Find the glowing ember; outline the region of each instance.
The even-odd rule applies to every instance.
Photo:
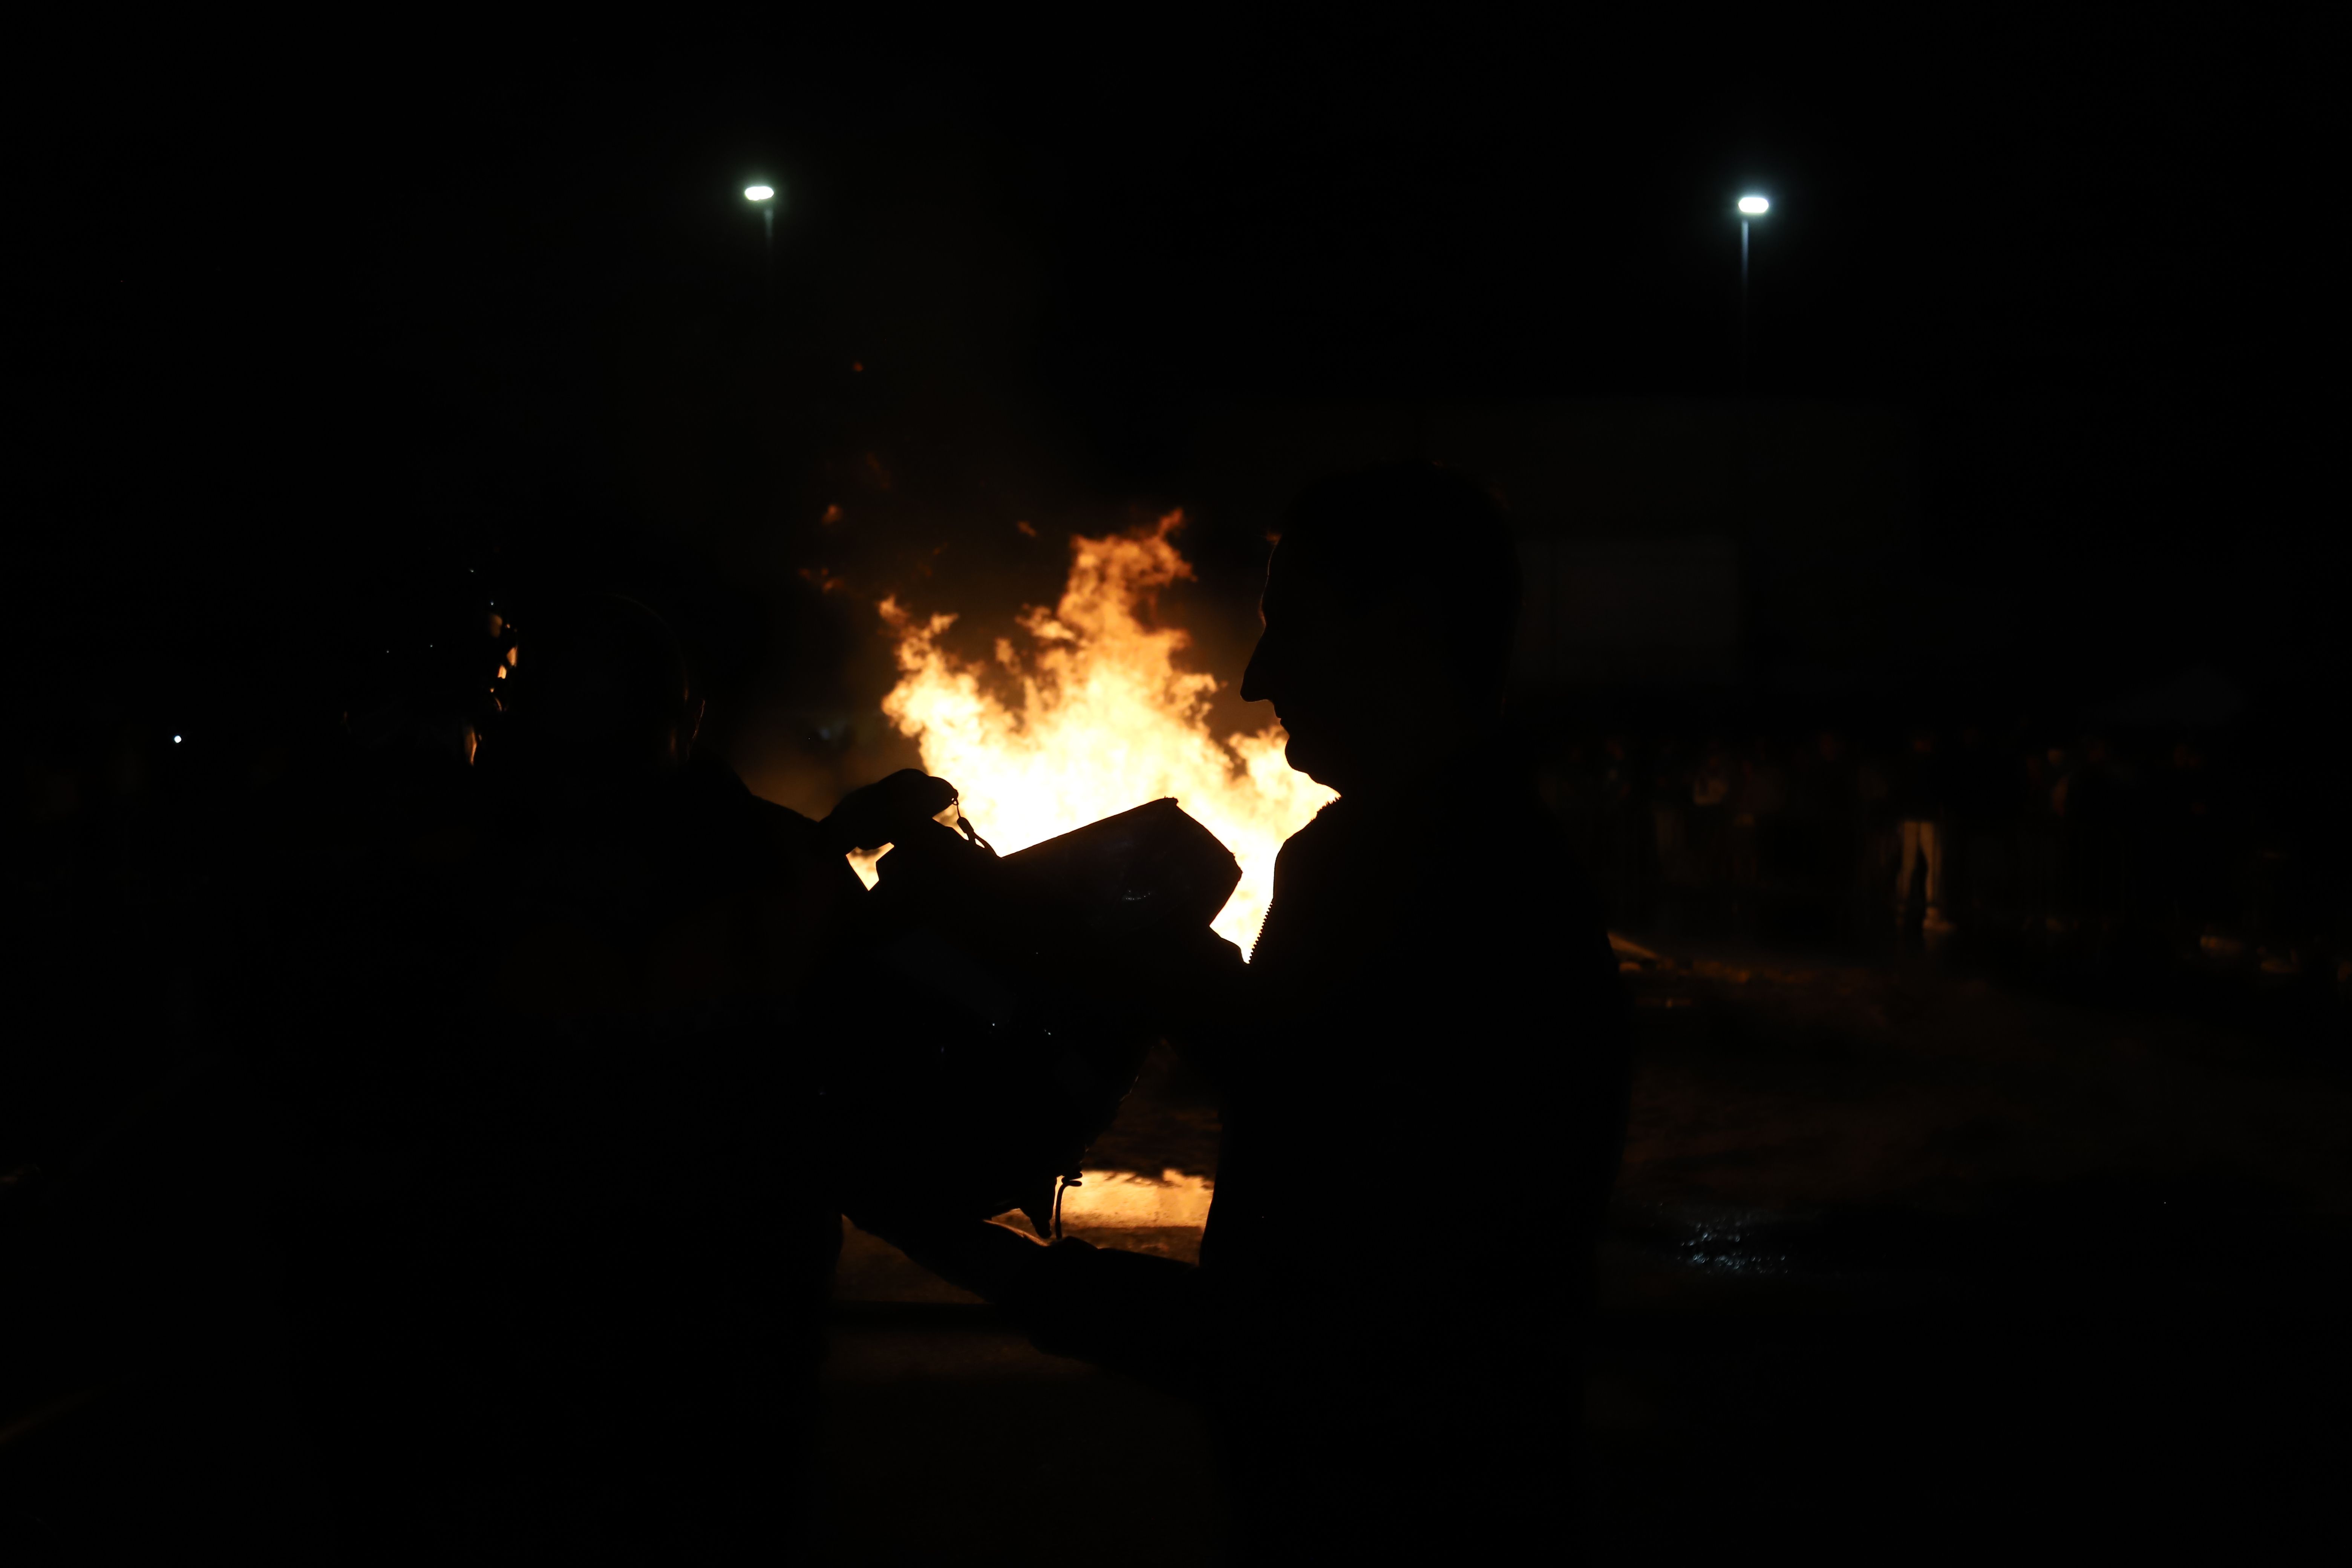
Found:
[[[889,599],[880,612],[898,636],[899,681],[883,701],[884,712],[919,744],[925,770],[959,786],[965,813],[999,851],[1008,853],[1148,801],[1171,795],[1232,850],[1242,867],[1241,883],[1213,924],[1218,933],[1249,950],[1265,910],[1276,851],[1335,795],[1285,763],[1280,726],[1217,740],[1207,727],[1207,706],[1216,678],[1179,668],[1175,657],[1190,644],[1182,629],[1145,625],[1138,607],[1150,592],[1192,574],[1169,538],[1182,516],[1172,511],[1150,528],[1105,538],[1074,537],[1072,567],[1063,596],[1053,611],[1032,606],[1017,619],[1028,647],[998,637],[994,660],[1022,696],[1010,706],[983,687],[982,666],[962,662],[939,645],[955,616],[942,614],[919,624]]]

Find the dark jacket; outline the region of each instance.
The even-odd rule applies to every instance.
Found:
[[[1204,1399],[1217,1426],[1242,1560],[1360,1561],[1376,1552],[1496,1562],[1525,1539],[1557,1538],[1570,1469],[1562,1435],[1574,1426],[1573,1322],[1590,1299],[1592,1248],[1622,1141],[1627,1060],[1622,992],[1601,909],[1559,829],[1528,793],[1462,826],[1335,803],[1283,848],[1269,912],[1247,970],[1229,976],[1216,1025],[1195,1033],[1196,1051],[1219,1090],[1224,1134],[1200,1268],[1066,1243],[1053,1249],[1035,1292],[1013,1305],[1042,1348],[1123,1368]]]

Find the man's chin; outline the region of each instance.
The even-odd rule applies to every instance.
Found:
[[[1304,739],[1295,734],[1288,734],[1286,741],[1285,758],[1289,766],[1328,788],[1342,790],[1339,775],[1346,771],[1343,763],[1312,738]]]

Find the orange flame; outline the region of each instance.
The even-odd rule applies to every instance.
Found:
[[[980,666],[958,659],[939,640],[957,616],[941,614],[919,624],[890,598],[879,612],[898,635],[900,679],[883,701],[884,713],[918,742],[925,769],[957,784],[965,814],[999,850],[1007,853],[1150,800],[1171,795],[1233,850],[1243,878],[1213,929],[1248,951],[1270,899],[1275,858],[1282,843],[1337,795],[1286,764],[1279,724],[1217,741],[1207,725],[1208,697],[1219,688],[1214,676],[1181,669],[1175,658],[1191,641],[1181,628],[1147,625],[1138,609],[1158,589],[1192,574],[1168,537],[1182,520],[1174,510],[1150,527],[1104,538],[1073,537],[1073,565],[1055,608],[1029,607],[1016,620],[1029,646],[997,637],[994,661],[1019,684],[1020,702],[1009,707],[982,688]]]

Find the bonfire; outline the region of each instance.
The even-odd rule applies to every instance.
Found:
[[[879,613],[897,637],[899,679],[882,704],[887,716],[918,744],[925,770],[959,786],[963,814],[1000,852],[1011,852],[1142,803],[1170,795],[1234,851],[1243,876],[1213,929],[1249,952],[1271,896],[1275,858],[1281,844],[1336,795],[1286,764],[1280,726],[1216,737],[1208,721],[1209,700],[1220,681],[1182,663],[1190,640],[1183,629],[1153,624],[1149,607],[1157,590],[1192,574],[1171,539],[1182,519],[1177,510],[1141,529],[1104,537],[1073,537],[1071,572],[1056,605],[1027,607],[994,643],[994,667],[957,658],[940,640],[957,616],[943,613],[920,621],[887,598]],[[876,873],[870,859],[858,868],[870,883]]]

